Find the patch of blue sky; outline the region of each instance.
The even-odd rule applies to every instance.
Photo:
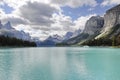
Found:
[[[98,4],[97,6],[93,7],[88,6],[84,6],[76,8],[72,8],[68,6],[61,7],[62,11],[63,9],[63,14],[67,16],[69,16],[74,20],[75,20],[79,17],[82,16],[86,16],[92,14],[96,14],[102,16],[103,16],[106,11],[107,10],[112,6],[102,6]],[[100,1],[99,0],[99,2],[100,2]]]
[[[11,7],[10,7],[6,4],[0,6],[4,11],[7,15],[8,14],[13,13],[11,12],[15,10]]]

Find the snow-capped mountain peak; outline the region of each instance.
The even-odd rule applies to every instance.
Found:
[[[4,26],[4,28],[9,29],[13,29],[13,26],[12,28],[11,24],[9,20]]]
[[[0,35],[8,36],[11,37],[15,37],[15,38],[29,41],[32,41],[31,36],[30,37],[29,33],[25,33],[24,31],[19,31],[17,30],[12,27],[10,21],[9,21],[5,24],[3,26],[0,20]]]
[[[61,36],[60,36],[56,34],[51,36],[50,36],[45,40],[50,40],[56,42],[54,43],[58,43],[64,40],[63,39]]]

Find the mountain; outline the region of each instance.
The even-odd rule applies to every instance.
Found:
[[[32,40],[29,34],[24,32],[25,31],[19,31],[15,29],[12,27],[10,22],[8,21],[6,24],[2,25],[0,20],[0,35],[8,36],[9,37],[13,37],[19,39],[30,41],[32,41]]]
[[[39,46],[54,46],[58,43],[61,43],[63,41],[63,37],[60,36],[56,34],[51,36],[50,36],[45,40],[40,43]]]
[[[76,30],[73,32],[73,34],[71,38],[78,36],[80,33],[81,35],[82,30],[80,29]]]
[[[98,34],[101,30],[104,24],[104,18],[99,16],[93,16],[86,22],[85,29],[83,31],[84,34],[95,35],[93,34]]]
[[[23,47],[32,46],[34,47],[37,46],[35,42],[33,42],[33,41],[28,33],[26,33],[23,31],[18,31],[12,27],[10,22],[9,21],[5,24],[3,25],[0,20],[0,46],[9,46],[16,47],[16,46],[20,47],[25,46]]]
[[[68,40],[69,39],[73,36],[73,32],[67,32],[64,36],[64,40]]]
[[[63,37],[60,36],[56,34],[52,36],[49,36],[46,40],[52,41],[56,43],[59,43],[63,41]]]
[[[86,21],[85,28],[82,33],[79,34],[79,35],[72,38],[62,43],[65,44],[69,45],[74,44],[80,44],[85,41],[93,38],[97,36],[100,32],[104,24],[104,20],[103,17],[98,16],[95,16],[91,17],[87,22]]]
[[[106,11],[106,15],[105,13],[104,18],[105,23],[101,32],[95,39],[97,43],[99,40],[103,40],[100,42],[106,41],[104,40],[109,40],[109,42],[110,40],[109,45],[113,45],[116,46],[120,45],[120,4]],[[105,43],[100,43],[102,44],[106,45],[104,44],[108,45]]]
[[[75,37],[70,39],[63,43],[61,44],[68,45],[74,45],[72,44],[78,45],[82,45],[97,46],[120,46],[120,5],[118,5],[106,11],[105,15],[103,16],[105,17],[95,16],[91,17],[86,23],[85,28],[81,34]]]
[[[8,29],[14,29],[11,25],[10,21],[9,21],[5,24],[4,25],[2,28],[10,30]]]
[[[66,41],[72,38],[77,36],[82,32],[81,29],[77,29],[79,30],[75,30],[74,32],[68,32],[65,34],[63,38],[65,39],[62,41]]]
[[[35,37],[31,39],[33,40],[31,41],[35,42],[37,47],[40,47],[41,43],[40,39],[37,37]]]
[[[99,38],[105,37],[109,37],[109,38],[116,35],[120,33],[119,24],[120,26],[120,5],[118,5],[112,8],[105,12],[107,13],[104,15],[104,19],[105,23],[101,32],[101,34],[96,37],[96,39]],[[114,32],[113,33],[113,31],[114,31]]]
[[[29,33],[25,33],[24,31],[17,31],[15,35],[18,39],[27,40],[28,41],[32,41],[31,36],[30,37]]]
[[[55,45],[63,42],[68,40],[73,37],[79,35],[81,32],[81,30],[79,29],[74,32],[68,32],[62,37],[56,34],[48,37],[47,39],[42,42],[40,42],[39,46],[55,46]]]

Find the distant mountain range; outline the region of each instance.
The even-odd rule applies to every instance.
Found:
[[[60,36],[56,34],[48,37],[46,40],[42,41],[39,41],[41,40],[35,38],[31,38],[31,36],[27,33],[26,33],[23,31],[19,31],[15,29],[12,27],[10,22],[9,21],[5,24],[3,25],[0,20],[0,36],[5,36],[7,37],[19,39],[25,41],[30,41],[30,42],[34,41],[37,45],[38,46],[56,46],[54,45],[62,46],[69,45],[69,46],[73,45],[78,46],[84,45],[93,46],[119,46],[120,44],[120,5],[118,5],[106,11],[105,15],[103,16],[105,17],[97,16],[93,16],[87,21],[86,22],[85,27],[83,31],[79,29],[73,32],[67,32],[64,36]]]
[[[9,21],[5,24],[3,25],[0,20],[0,46],[36,46],[36,44],[32,39],[29,34],[24,32],[25,31],[19,31],[15,29],[12,27],[10,22]]]
[[[79,29],[73,32],[68,32],[63,36],[62,37],[56,34],[48,37],[46,40],[40,42],[39,46],[54,46],[59,43],[61,43],[70,39],[80,34],[81,32],[81,30]]]
[[[105,17],[95,16],[91,17],[86,23],[85,28],[82,33],[81,33],[78,35],[60,43],[57,45],[82,45],[97,46],[119,46],[120,44],[120,5],[118,5],[112,8],[107,11],[106,12],[104,16]]]
[[[81,30],[80,29],[75,31],[76,32],[67,32],[64,36],[60,36],[56,34],[48,37],[46,40],[42,41],[38,40],[40,39],[34,38],[30,38],[32,37],[28,34],[30,33],[26,33],[23,31],[19,31],[12,27],[10,21],[9,21],[3,25],[0,20],[0,36],[4,36],[12,38],[20,39],[24,41],[25,40],[26,41],[35,42],[37,46],[54,46],[58,43],[60,43],[69,39],[78,35],[79,33],[80,35]]]
[[[19,39],[25,40],[28,41],[32,41],[32,39],[29,34],[24,32],[25,31],[19,31],[15,29],[12,27],[10,22],[9,21],[5,24],[3,25],[0,20],[0,35],[8,36],[9,37],[13,37]]]

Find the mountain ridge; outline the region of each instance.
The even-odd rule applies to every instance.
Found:
[[[80,34],[76,37],[72,38],[67,41],[60,44],[61,46],[62,44],[69,45],[89,45],[96,46],[105,45],[112,46],[114,42],[115,47],[116,46],[120,45],[120,4],[106,11],[106,15],[105,13],[104,17],[97,16],[93,16],[86,22],[85,29],[84,28],[83,33]],[[99,45],[96,44],[100,43],[99,44]],[[98,18],[99,17],[101,18]]]
[[[27,47],[28,46],[35,47],[36,45],[36,44],[31,38],[29,34],[24,32],[25,31],[18,31],[12,27],[10,21],[9,21],[3,25],[0,20],[0,46],[4,46],[19,47],[24,47],[22,46]]]
[[[100,32],[102,27],[104,23],[104,21],[102,17],[98,16],[93,16],[88,20],[87,21],[85,27],[85,28],[82,33],[79,34],[79,35],[72,38],[64,42],[63,43],[68,45],[80,43],[81,45],[81,42],[92,38],[96,36],[98,33],[99,35],[99,31]]]

